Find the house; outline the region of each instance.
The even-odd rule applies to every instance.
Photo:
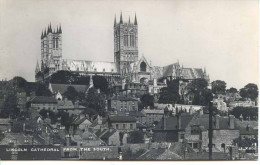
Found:
[[[196,105],[191,105],[179,104],[175,104],[174,107],[176,110],[176,112],[180,112],[181,110],[183,112],[192,114],[198,112],[196,111],[200,111],[203,110],[204,106]]]
[[[27,99],[26,92],[17,92],[16,96],[17,98],[17,107],[22,111],[24,111],[26,109],[26,105]]]
[[[114,96],[106,102],[108,102],[108,110],[111,111],[115,110],[120,111],[138,111],[138,100],[130,97],[122,96]]]
[[[106,143],[106,145],[112,146],[116,145],[114,146],[119,146],[120,144],[120,140],[119,131],[115,129],[105,129],[103,130],[99,130],[94,134],[98,137],[104,142]]]
[[[145,119],[144,123],[148,126],[152,126],[155,122],[159,122],[162,118],[164,114],[164,110],[152,109],[145,109],[142,111],[145,115]]]
[[[163,82],[158,82],[158,79],[153,79],[153,80],[148,82],[148,86],[149,90],[148,88],[149,94],[150,94],[154,96],[158,96],[161,90],[161,88],[167,87],[166,79],[165,78]]]
[[[80,106],[78,101],[75,102],[75,104],[72,104],[74,103],[66,98],[63,100],[58,100],[57,111],[63,111],[68,113],[70,115],[68,116],[74,115],[78,115],[86,109],[86,107],[85,107],[81,105]]]
[[[12,145],[10,144],[19,145],[42,145],[41,141],[38,141],[38,140],[33,137],[35,136],[28,135],[21,133],[6,132],[5,134],[4,132],[4,137],[0,142],[1,147],[3,145]]]
[[[1,132],[5,132],[9,131],[11,127],[11,123],[10,119],[6,118],[0,118],[0,130]]]
[[[129,82],[127,83],[123,82],[122,85],[123,94],[130,94],[134,96],[138,97],[140,96],[148,93],[148,88],[147,83],[146,85],[143,81],[143,83],[135,82]]]
[[[128,132],[133,131],[137,129],[136,127],[136,123],[137,119],[135,117],[131,116],[122,116],[116,115],[118,116],[109,116],[108,121],[110,128],[112,128],[116,129],[120,131],[123,131]]]
[[[234,100],[236,101],[232,101],[229,103],[229,107],[233,107],[231,108],[238,107],[255,107],[255,102],[250,100]]]
[[[78,115],[71,124],[70,128],[70,132],[71,134],[75,134],[76,131],[79,130],[84,132],[87,131],[92,124],[92,122],[88,119],[90,118],[82,113]]]
[[[257,127],[258,123],[257,121],[246,121],[235,119],[235,128],[238,129],[239,129],[239,134],[240,134],[239,138],[235,139],[234,141],[235,145],[237,145],[238,146],[240,151],[243,151],[250,150],[254,152],[257,150],[258,144],[258,129],[254,127]]]
[[[208,140],[209,119],[209,115],[200,113],[191,114],[187,114],[183,113],[183,114],[171,117],[163,117],[159,123],[154,130],[154,140],[158,142],[164,142],[162,141],[171,142],[181,142],[186,141],[195,151],[208,150],[209,138]],[[220,116],[216,115],[213,120],[213,137],[212,141],[213,143],[213,150],[217,152],[226,152],[227,147],[232,145],[234,139],[239,138],[239,130],[235,128],[235,119],[233,115],[225,116]]]
[[[89,86],[90,85],[85,85],[69,84],[59,84],[49,83],[49,89],[53,95],[55,95],[56,98],[60,100],[62,100],[64,95],[64,94],[70,86],[73,87],[79,94],[80,92],[84,93],[88,90]]]
[[[42,96],[37,96],[33,97],[29,102],[30,104],[30,108],[34,109],[38,111],[43,110],[50,110],[56,112],[57,112],[57,109],[58,103],[56,99],[52,97]]]
[[[136,118],[139,123],[145,123],[146,119],[146,116],[144,112],[142,111],[130,111],[129,114],[129,116],[132,116]]]
[[[180,134],[179,132],[180,132],[186,128],[188,124],[191,120],[193,116],[193,115],[183,113],[180,115],[176,116],[166,117],[164,114],[162,118],[156,126],[153,131],[154,131],[153,140],[156,142],[182,142],[184,138],[184,134]]]
[[[223,99],[214,98],[216,99],[213,99],[213,105],[219,110],[223,112],[227,112],[228,110],[226,102],[225,103]]]
[[[227,148],[233,144],[233,140],[239,137],[239,131],[235,126],[235,117],[232,115],[226,116],[222,116],[216,115],[213,119],[213,136],[212,140],[213,146],[213,151],[218,152],[222,152],[226,153],[227,152]],[[201,149],[207,151],[209,142],[208,136],[209,122],[209,115],[207,114],[195,114],[192,120],[185,131],[185,139],[187,139],[189,144],[195,149],[198,145],[197,149],[199,150]],[[199,136],[202,136],[200,140]],[[200,142],[201,139],[201,143]]]
[[[98,115],[97,117],[90,126],[90,128],[94,131],[100,130],[101,129],[105,129],[109,128],[108,121],[108,117],[103,117]]]

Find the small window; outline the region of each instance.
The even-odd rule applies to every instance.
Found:
[[[124,125],[123,123],[123,129],[127,128],[126,127],[125,123]]]
[[[180,139],[184,139],[184,134],[180,134]]]
[[[117,125],[116,123],[116,129],[120,128],[119,127],[118,123]]]
[[[198,149],[198,143],[193,143],[193,147],[194,149]]]
[[[105,72],[105,68],[103,68],[103,72]]]
[[[130,129],[133,129],[133,124],[130,124]]]

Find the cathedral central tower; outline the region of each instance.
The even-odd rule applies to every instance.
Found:
[[[123,22],[122,14],[121,12],[119,24],[118,22],[117,24],[116,18],[115,16],[114,25],[114,60],[121,74],[122,72],[124,67],[138,60],[138,27],[136,15],[135,16],[134,22],[131,22],[130,17],[128,22]]]

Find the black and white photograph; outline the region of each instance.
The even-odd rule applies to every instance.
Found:
[[[258,92],[259,73],[258,69],[259,29],[259,4],[257,0],[123,0],[0,0],[0,162],[35,161],[57,160],[66,161],[136,161],[258,161]]]

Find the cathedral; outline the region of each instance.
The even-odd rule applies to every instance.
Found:
[[[160,80],[164,80],[179,79],[189,81],[200,78],[205,78],[209,83],[209,76],[206,72],[206,69],[198,68],[188,68],[181,66],[178,62],[165,66],[153,66],[148,62],[144,56],[139,57],[138,44],[138,24],[136,14],[133,21],[130,20],[130,16],[128,21],[123,21],[122,12],[118,23],[115,16],[114,23],[114,62],[89,61],[85,60],[71,60],[62,58],[62,31],[61,26],[53,29],[50,23],[41,35],[41,59],[40,63],[37,62],[35,73],[35,77],[36,81],[42,81],[47,79],[54,73],[60,70],[65,70],[78,73],[81,75],[100,75],[105,77],[112,87],[120,86],[121,90],[128,90],[136,92],[138,90],[149,91],[150,94],[157,94],[161,87],[166,87],[166,81],[157,81]]]

